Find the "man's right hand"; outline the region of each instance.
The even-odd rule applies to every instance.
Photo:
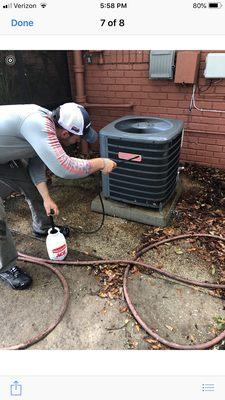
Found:
[[[104,165],[104,166],[101,170],[104,175],[105,173],[105,175],[110,173],[113,169],[117,167],[117,164],[113,161],[110,159],[106,158],[102,158]]]
[[[117,163],[108,158],[95,158],[90,160],[89,161],[91,165],[90,173],[94,173],[98,171],[104,172],[102,173],[104,174],[109,174],[113,169],[117,167]]]

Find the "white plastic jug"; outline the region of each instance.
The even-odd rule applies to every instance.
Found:
[[[66,240],[64,236],[60,231],[59,228],[55,227],[55,229],[51,228],[48,230],[48,234],[46,240],[47,251],[50,259],[56,261],[60,261],[64,260],[67,255],[68,250],[67,249],[67,245]]]

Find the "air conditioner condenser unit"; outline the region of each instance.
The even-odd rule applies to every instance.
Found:
[[[100,131],[100,149],[101,157],[106,157],[111,159],[118,163],[118,167],[112,171],[109,175],[102,175],[103,196],[106,198],[131,204],[156,209],[161,209],[173,195],[176,188],[183,129],[183,121],[175,119],[167,119],[148,116],[126,116],[110,123]]]

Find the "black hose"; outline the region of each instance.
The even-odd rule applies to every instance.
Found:
[[[103,200],[101,194],[101,189],[99,189],[98,193],[98,197],[99,197],[102,208],[102,217],[100,225],[98,227],[94,229],[89,231],[87,230],[76,228],[70,225],[67,225],[70,230],[71,228],[71,231],[77,232],[81,234],[88,234],[88,235],[97,233],[103,226],[105,221],[105,215],[106,217],[105,210]]]

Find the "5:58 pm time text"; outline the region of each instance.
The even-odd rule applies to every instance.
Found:
[[[112,9],[116,8],[114,9],[125,9],[129,6],[128,5],[127,3],[117,2],[119,3],[109,2],[105,2],[107,3],[101,2],[100,4],[100,8],[104,9],[105,8]]]

